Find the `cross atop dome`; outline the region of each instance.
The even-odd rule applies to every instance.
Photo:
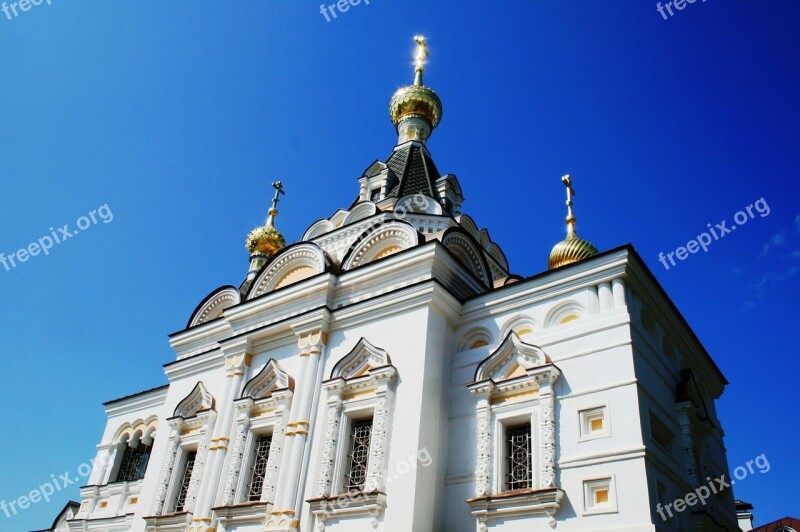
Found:
[[[245,244],[245,246],[249,253],[250,261],[250,269],[248,273],[248,279],[253,279],[258,271],[272,257],[279,251],[285,247],[286,243],[284,237],[274,226],[275,218],[278,214],[277,205],[280,199],[280,195],[285,194],[281,180],[271,184],[275,192],[265,225],[254,229],[248,234]]]
[[[568,173],[561,178],[562,182],[566,186],[567,198],[566,202],[567,210],[566,224],[567,226],[567,235],[565,239],[555,245],[551,251],[548,262],[548,268],[552,270],[561,266],[573,263],[598,254],[597,248],[589,242],[578,237],[575,231],[575,226],[576,220],[573,210],[573,198],[576,194],[572,186],[572,179]]]
[[[413,38],[418,45],[415,56],[415,78],[414,85],[419,86],[423,85],[422,77],[425,69],[425,60],[429,55],[429,51],[428,51],[425,37],[418,35]]]
[[[438,125],[441,120],[442,112],[442,102],[432,89],[423,85],[423,75],[425,68],[425,60],[429,55],[426,38],[418,35],[413,38],[417,45],[415,53],[415,77],[414,84],[398,89],[391,99],[389,109],[390,118],[395,126],[398,134],[398,144],[402,144],[408,141],[417,141],[425,143],[432,132]]]
[[[272,205],[268,213],[268,218],[266,224],[268,226],[274,226],[274,220],[278,213],[277,209],[277,205],[280,200],[279,195],[285,195],[285,191],[283,189],[282,181],[272,182],[272,186],[275,190],[275,194],[272,201]]]

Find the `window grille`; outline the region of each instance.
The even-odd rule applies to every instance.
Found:
[[[508,490],[526,489],[532,487],[532,464],[531,441],[531,424],[527,424],[515,427],[512,427],[507,430]]]
[[[347,491],[362,491],[366,481],[369,452],[372,429],[372,418],[369,419],[356,421],[352,422],[349,461],[350,465],[345,487]]]
[[[183,477],[181,480],[180,488],[176,499],[175,510],[177,512],[182,512],[187,510],[186,505],[186,500],[197,453],[195,450],[187,454],[186,463],[184,468]]]
[[[152,446],[140,442],[136,448],[126,446],[120,465],[116,480],[117,482],[126,481],[135,481],[144,477],[148,462],[151,454]]]
[[[135,469],[136,453],[136,449],[126,445],[119,468],[116,481],[119,482],[133,480],[134,471]]]
[[[252,502],[260,500],[264,485],[264,481],[266,472],[268,459],[271,446],[271,436],[262,436],[257,440],[252,467],[251,480],[249,489],[248,500]]]

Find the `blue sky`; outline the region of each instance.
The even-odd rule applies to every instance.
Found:
[[[758,524],[797,513],[797,344],[792,340],[800,285],[800,210],[797,187],[800,132],[800,4],[791,0],[696,2],[665,21],[648,1],[491,2],[371,0],[327,22],[315,1],[117,2],[51,0],[9,19],[0,12],[0,180],[0,251],[7,255],[106,205],[113,218],[80,221],[87,229],[7,271],[0,265],[0,352],[5,435],[0,441],[0,499],[11,500],[92,458],[105,421],[101,402],[166,383],[161,365],[173,359],[166,335],[184,327],[195,305],[216,286],[240,283],[249,265],[243,243],[247,232],[266,218],[271,182],[280,178],[287,189],[277,224],[292,242],[314,221],[352,203],[358,189],[356,179],[373,160],[387,157],[397,140],[386,111],[393,90],[412,81],[412,35],[426,34],[431,53],[426,79],[444,101],[444,118],[428,145],[441,172],[457,173],[467,198],[464,209],[502,245],[516,274],[531,275],[544,270],[550,247],[563,237],[563,173],[573,174],[579,233],[603,250],[631,241],[680,309],[731,382],[719,405],[731,469],[765,452],[772,469],[737,483],[735,495],[755,504]],[[724,219],[730,228],[734,215],[762,198],[770,209],[668,270],[657,260]],[[67,499],[79,497],[73,486],[9,520],[0,513],[0,529],[17,531],[47,526]]]

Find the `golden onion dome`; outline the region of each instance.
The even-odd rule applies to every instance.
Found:
[[[437,127],[441,120],[442,114],[442,104],[440,99],[436,93],[428,87],[420,85],[410,85],[396,90],[390,101],[389,110],[390,117],[395,127],[397,127],[402,118],[409,117],[420,117],[427,121],[430,125],[432,129]]]
[[[277,206],[280,195],[285,194],[282,183],[279,181],[271,184],[275,190],[275,192],[271,207],[268,212],[268,217],[264,226],[258,227],[252,230],[248,235],[245,242],[245,246],[249,253],[251,261],[251,272],[257,270],[270,258],[286,246],[285,238],[274,225],[274,220],[278,213]]]
[[[268,225],[253,229],[246,238],[245,246],[249,253],[251,259],[257,257],[268,259],[286,246],[285,238],[274,226]]]
[[[567,199],[566,204],[568,209],[568,213],[566,218],[567,230],[567,235],[565,239],[554,246],[550,253],[548,261],[548,268],[551,270],[562,266],[580,261],[598,254],[599,252],[596,247],[589,242],[577,236],[575,229],[576,219],[573,212],[573,203],[572,198],[575,194],[572,184],[570,175],[564,175],[561,180],[567,189]]]
[[[554,269],[569,264],[574,263],[598,254],[599,252],[596,247],[589,242],[573,234],[557,244],[551,250],[548,261],[548,269]]]
[[[438,95],[430,88],[423,85],[423,75],[425,68],[425,59],[429,55],[425,38],[421,36],[415,36],[414,39],[417,45],[415,55],[415,76],[413,84],[398,89],[391,98],[389,106],[389,115],[399,135],[399,143],[411,140],[425,142],[431,133],[440,123],[442,116],[442,103]],[[425,123],[420,125],[419,121]]]

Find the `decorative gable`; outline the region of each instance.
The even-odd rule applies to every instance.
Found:
[[[520,376],[528,375],[528,370],[543,366],[551,363],[549,358],[540,347],[522,341],[515,331],[511,331],[500,345],[492,354],[479,364],[475,376],[475,382],[490,380],[497,382]]]
[[[293,391],[294,387],[294,381],[280,366],[274,359],[270,359],[262,370],[247,383],[243,390],[241,398],[249,398],[257,400],[270,396],[276,391],[289,389]]]
[[[375,347],[365,339],[361,338],[353,349],[335,365],[332,371],[331,379],[338,378],[348,379],[361,376],[365,374],[371,369],[388,366],[391,365],[391,360],[388,354],[385,350]]]
[[[186,419],[194,417],[199,413],[208,410],[214,409],[215,399],[202,382],[198,382],[194,389],[177,405],[174,413],[174,417],[180,417]]]

